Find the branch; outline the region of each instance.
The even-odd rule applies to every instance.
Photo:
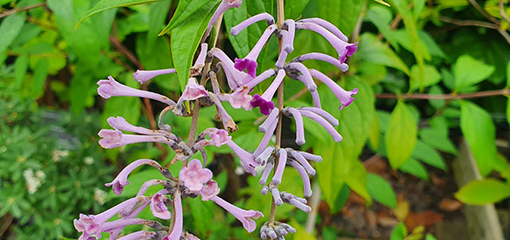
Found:
[[[504,9],[504,4],[503,0],[499,0],[499,11],[503,19],[509,23],[510,23],[510,18],[506,13]]]
[[[2,18],[13,14],[19,12],[26,11],[43,6],[46,6],[46,3],[38,3],[40,4],[36,4],[19,8],[12,9],[4,12],[2,13],[0,13],[0,18]]]
[[[480,21],[472,20],[459,20],[446,17],[440,15],[439,20],[445,22],[450,23],[461,26],[474,26],[488,28],[495,29],[499,29],[499,27],[497,24]]]
[[[429,100],[450,100],[467,99],[487,97],[503,95],[510,95],[510,89],[493,90],[472,93],[460,94],[453,93],[451,94],[402,94],[400,95],[387,93],[377,94],[375,96],[380,99],[406,99]]]
[[[469,1],[477,10],[480,13],[489,20],[499,25],[500,23],[500,21],[494,17],[488,14],[476,1],[477,0],[469,0]]]

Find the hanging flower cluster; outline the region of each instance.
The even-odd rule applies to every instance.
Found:
[[[251,51],[243,58],[235,58],[233,62],[221,49],[214,47],[210,49],[206,43],[201,44],[199,56],[190,70],[190,77],[183,93],[176,102],[162,95],[129,87],[117,82],[112,76],[98,82],[98,94],[105,99],[115,96],[131,96],[152,99],[168,105],[160,114],[158,123],[159,131],[131,125],[122,117],[110,117],[107,121],[113,129],[104,129],[99,132],[99,144],[105,148],[114,148],[129,144],[145,142],[154,142],[168,145],[176,154],[175,159],[186,163],[176,178],[155,160],[145,159],[136,160],[122,170],[114,180],[105,186],[111,186],[115,194],[120,195],[128,182],[128,175],[141,164],[156,167],[167,180],[151,180],[144,183],[135,197],[131,198],[104,212],[96,215],[82,215],[74,221],[75,228],[82,233],[80,239],[94,239],[106,231],[111,239],[116,239],[127,225],[146,225],[153,230],[140,231],[123,236],[117,239],[162,239],[166,240],[199,239],[183,229],[183,218],[182,199],[200,197],[204,201],[213,201],[239,220],[247,231],[252,232],[257,228],[254,219],[264,216],[260,211],[240,209],[217,196],[220,190],[210,170],[206,168],[207,158],[205,147],[227,145],[239,158],[243,168],[256,177],[255,167],[263,167],[259,182],[262,186],[261,194],[271,193],[275,205],[290,204],[305,212],[311,211],[305,198],[278,189],[287,165],[295,168],[303,180],[303,197],[310,197],[312,193],[310,179],[316,172],[309,161],[320,162],[322,158],[311,153],[268,145],[276,130],[282,115],[294,119],[296,124],[296,142],[299,146],[305,143],[303,117],[316,121],[328,131],[334,141],[341,142],[342,136],[334,129],[340,122],[322,108],[314,79],[325,84],[333,92],[340,102],[340,109],[349,105],[358,89],[345,90],[326,75],[317,70],[308,68],[302,63],[307,60],[319,60],[332,64],[344,72],[349,70],[345,60],[357,50],[357,43],[348,43],[347,37],[334,25],[322,19],[312,18],[296,21],[289,19],[279,26],[269,13],[261,13],[247,19],[231,29],[230,34],[234,36],[256,22],[265,21],[268,26]],[[192,115],[188,107],[194,104],[217,107],[217,117],[223,124],[223,129],[209,128],[200,133],[191,144],[187,144],[178,136],[172,133],[171,127],[162,121],[164,114],[171,112],[177,116],[187,117]],[[265,134],[256,150],[252,153],[238,146],[228,134],[238,130],[236,123],[223,106],[223,102],[228,102],[234,108],[242,108],[250,112],[254,107],[267,117],[258,130]],[[303,83],[313,97],[313,107],[289,107],[278,109],[273,101],[275,93],[286,77]],[[338,53],[332,56],[321,53],[308,53],[290,60],[286,58],[294,49],[294,40],[297,30],[310,30],[324,36]],[[257,59],[262,49],[273,36],[280,39],[282,49],[275,63],[275,68],[266,70],[257,75]],[[286,223],[272,221],[264,223],[260,230],[260,238],[282,239],[296,230]],[[241,6],[242,0],[223,0],[217,9],[208,25],[203,41],[208,37],[213,25],[228,9]],[[175,68],[149,71],[139,70],[132,75],[142,85],[158,75],[176,73]],[[148,206],[154,216],[161,219],[173,218],[171,226],[167,227],[158,222],[137,218],[140,212]],[[215,74],[220,70],[224,72],[230,92],[221,92]],[[249,95],[256,86],[269,79],[274,79],[262,95]],[[212,82],[212,92],[196,80],[200,74]],[[164,188],[152,196],[145,196],[147,188],[158,184]],[[218,61],[211,71],[202,73],[206,64],[210,64],[214,59]],[[199,151],[203,154],[203,162],[191,157]],[[116,213],[121,217],[117,220],[109,221]],[[272,171],[273,177],[268,181]]]

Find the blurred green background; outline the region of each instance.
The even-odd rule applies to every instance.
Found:
[[[412,212],[416,202],[402,195],[397,183],[400,176],[430,186],[435,184],[434,178],[452,179],[451,160],[457,156],[460,139],[465,138],[472,151],[479,171],[484,178],[460,188],[450,181],[447,197],[469,204],[481,204],[505,201],[510,196],[508,150],[509,125],[510,47],[509,25],[510,5],[507,0],[390,0],[388,6],[375,1],[347,0],[285,0],[286,18],[321,17],[335,24],[354,42],[359,42],[359,50],[348,61],[350,68],[346,74],[322,62],[305,62],[307,66],[324,72],[348,90],[359,88],[354,103],[339,112],[337,99],[324,85],[318,85],[323,107],[341,121],[338,129],[345,141],[334,143],[325,130],[312,121],[305,121],[307,143],[300,149],[323,155],[324,161],[315,165],[318,172],[313,180],[322,193],[318,217],[309,220],[309,216],[288,206],[278,207],[277,218],[292,223],[299,232],[289,239],[335,239],[342,236],[388,239],[395,225],[391,239],[402,239],[415,227],[406,221],[408,214],[401,216],[403,202],[407,202]],[[181,168],[180,163],[169,166],[173,153],[160,145],[140,144],[109,150],[99,148],[97,132],[102,128],[109,128],[105,119],[111,116],[122,116],[131,123],[150,128],[164,105],[136,98],[112,98],[106,101],[97,95],[96,82],[110,75],[128,86],[159,92],[177,101],[183,81],[174,74],[156,77],[150,85],[140,86],[131,76],[136,69],[184,68],[190,64],[199,42],[185,25],[208,16],[190,16],[168,34],[157,37],[181,4],[195,5],[200,0],[164,0],[160,1],[122,0],[107,2],[100,12],[84,20],[75,31],[76,24],[95,6],[104,5],[106,0],[0,0],[0,239],[49,239],[78,238],[71,221],[81,213],[98,213],[135,194],[142,183],[160,175],[151,169],[141,169],[130,177],[131,184],[119,198],[104,186],[126,165],[139,158],[157,159],[176,173]],[[261,223],[269,216],[270,196],[261,195],[258,179],[236,172],[237,161],[226,147],[209,149],[212,169],[226,199],[243,207],[262,211],[267,217],[256,222]],[[257,239],[257,234],[248,234],[235,219],[210,202],[190,198],[185,203],[185,229],[204,239]],[[251,27],[237,37],[228,36],[228,29],[250,16],[264,11],[276,15],[276,3],[268,0],[245,0],[240,8],[226,11],[217,46],[233,57],[246,55],[265,28],[263,23]],[[254,150],[263,135],[256,130],[262,116],[256,110],[249,112],[225,106],[239,125],[239,130],[231,136],[243,148]],[[349,228],[353,224],[335,220],[349,215],[345,203],[356,202],[377,212],[378,219],[384,211],[392,221],[389,225],[377,224],[379,236],[361,229],[372,224],[367,220],[358,228]],[[313,32],[301,31],[296,35],[295,50],[290,57],[311,52],[336,53],[325,39]],[[286,106],[311,106],[311,98],[298,81],[285,82]],[[277,45],[274,37],[259,56],[258,73],[274,66],[277,55]],[[166,115],[165,120],[179,137],[186,138],[191,123],[190,119]],[[287,171],[281,188],[294,193],[301,192],[300,177],[295,171]],[[201,113],[199,130],[215,126],[214,109],[206,108]],[[290,120],[285,125],[284,144],[292,146],[295,126]],[[382,174],[368,167],[375,156],[388,166]],[[306,220],[318,223],[313,233],[305,233]],[[435,230],[428,225],[425,231],[410,235],[418,239]],[[260,95],[269,83],[254,90]],[[150,212],[144,212],[143,217],[151,218]],[[426,188],[421,195],[431,195]]]

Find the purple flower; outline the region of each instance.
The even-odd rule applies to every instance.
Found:
[[[132,96],[152,99],[172,106],[176,103],[169,98],[162,95],[146,91],[135,89],[119,83],[119,82],[115,81],[113,77],[109,75],[108,80],[101,80],[97,83],[99,86],[97,91],[100,96],[107,99],[113,96]]]
[[[242,86],[234,91],[230,96],[229,101],[232,107],[237,109],[242,108],[243,108],[248,111],[252,109],[251,103],[252,97],[252,96],[248,94],[251,90],[246,86]]]
[[[319,71],[318,71],[314,69],[310,69],[309,71],[312,76],[321,81],[329,87],[341,103],[339,110],[351,104],[354,99],[352,96],[353,95],[357,94],[358,90],[359,89],[354,89],[351,91],[347,91],[342,88],[327,76]]]
[[[165,198],[167,198],[167,197],[160,193],[156,193],[151,199],[150,208],[154,216],[159,218],[162,219],[170,219],[171,215],[171,214],[168,210],[164,202]]]
[[[240,71],[247,70],[248,75],[250,75],[253,79],[256,75],[257,62],[258,55],[259,57],[260,52],[269,39],[270,37],[278,28],[273,24],[268,27],[264,32],[262,36],[261,36],[256,44],[247,56],[243,59],[237,59],[236,57],[234,67],[238,70]]]
[[[278,151],[279,154],[278,165],[274,174],[273,179],[272,177],[272,182],[276,185],[280,184],[287,161],[287,151],[284,149],[280,148]]]
[[[200,74],[205,64],[205,61],[207,56],[208,48],[208,44],[206,43],[202,43],[201,45],[201,49],[200,53],[195,62],[195,63],[190,70],[190,76],[192,77],[196,76]]]
[[[99,140],[99,144],[104,148],[108,149],[130,144],[144,142],[158,142],[167,144],[171,146],[175,145],[175,141],[164,136],[158,135],[139,135],[123,134],[121,131],[117,130],[102,129],[98,134],[102,139]]]
[[[101,229],[103,224],[120,211],[134,206],[147,197],[136,197],[125,201],[104,212],[97,215],[88,215],[80,214],[80,218],[73,221],[76,230],[83,233],[79,239],[87,239],[94,235],[101,239],[101,234],[102,230]]]
[[[265,20],[268,26],[273,25],[275,22],[273,16],[268,13],[264,12],[253,16],[247,19],[235,26],[236,27],[231,28],[230,34],[234,36],[238,35],[240,32],[249,26],[259,21]]]
[[[335,66],[341,70],[342,72],[346,72],[348,70],[349,66],[345,63],[341,63],[340,60],[325,54],[321,53],[309,53],[297,57],[292,60],[292,62],[302,62],[306,60],[312,59],[315,60],[319,60],[327,62]]]
[[[144,231],[139,231],[132,233],[117,239],[118,240],[144,240],[155,239],[153,238],[157,236],[157,234],[156,232]]]
[[[208,169],[202,167],[202,164],[198,159],[194,159],[189,162],[187,167],[182,168],[179,174],[179,178],[189,190],[194,191],[199,191],[203,188],[203,184],[209,181],[213,177],[212,172]]]
[[[213,26],[223,14],[223,13],[231,8],[238,8],[242,5],[242,0],[223,0],[218,7],[211,18],[211,19],[208,24],[206,31],[202,38],[202,42],[208,37]]]
[[[207,91],[205,90],[204,86],[198,84],[196,79],[194,78],[189,78],[188,83],[186,86],[186,88],[183,93],[179,102],[181,102],[181,99],[187,101],[194,100],[208,95]]]
[[[249,172],[254,176],[256,175],[255,171],[255,167],[260,165],[254,160],[254,159],[253,155],[240,147],[234,142],[230,140],[227,144],[232,150],[240,159],[243,166],[245,170]]]
[[[348,40],[347,36],[340,31],[336,26],[329,22],[323,19],[319,18],[310,18],[306,19],[301,19],[300,22],[309,22],[314,23],[323,27],[329,30],[330,31],[337,37],[343,41],[347,42]]]
[[[160,75],[167,74],[175,73],[176,71],[175,69],[171,68],[170,69],[150,70],[138,70],[134,73],[133,74],[134,79],[141,84],[147,83],[149,81],[153,78]]]
[[[304,189],[304,196],[306,197],[310,197],[312,194],[310,179],[307,173],[304,168],[295,161],[289,161],[289,164],[295,168],[298,172],[302,178]]]
[[[274,102],[270,101],[267,101],[257,94],[255,94],[251,103],[250,103],[252,107],[257,108],[255,107],[260,107],[260,112],[265,115],[269,115],[272,109],[274,109]]]
[[[147,164],[153,166],[157,168],[161,171],[167,170],[163,168],[160,164],[153,160],[147,159],[140,159],[133,162],[124,168],[117,176],[112,182],[104,184],[106,185],[104,186],[112,186],[113,190],[116,195],[120,195],[123,191],[124,187],[130,184],[127,180],[128,177],[131,172],[138,167],[142,165]]]
[[[166,136],[170,138],[175,141],[177,138],[175,135],[170,133],[169,131],[153,130],[141,127],[135,126],[127,122],[124,118],[119,116],[120,117],[109,117],[107,120],[108,124],[116,130],[127,131],[145,135],[157,135]]]
[[[211,139],[211,143],[216,146],[219,147],[231,141],[232,137],[230,136],[228,136],[228,132],[222,129],[210,128],[210,133],[208,133],[208,134]]]
[[[207,201],[216,196],[219,194],[220,190],[216,181],[210,179],[200,191],[200,195],[202,196],[202,200],[205,201]]]
[[[211,198],[211,200],[229,212],[240,221],[245,229],[249,232],[250,232],[254,231],[256,227],[256,222],[252,219],[257,219],[264,216],[261,212],[252,210],[244,210],[235,206],[216,196],[215,196]]]
[[[260,96],[257,94],[254,95],[253,100],[251,103],[252,107],[260,107],[260,112],[265,115],[269,115],[272,109],[274,109],[274,104],[271,100],[276,92],[276,91],[280,85],[286,75],[285,70],[281,69],[280,69],[275,79],[264,93]]]
[[[229,87],[232,89],[236,89],[239,87],[244,85],[253,79],[253,77],[242,71],[237,70],[234,65],[232,61],[221,49],[217,48],[212,48],[209,52],[210,55],[215,57],[222,62],[218,63],[223,69],[225,73]]]
[[[178,190],[174,195],[174,214],[175,224],[170,235],[165,236],[162,240],[180,240],[183,230],[183,212],[182,205],[181,194]]]
[[[347,56],[352,56],[357,49],[357,43],[351,44],[347,43],[347,42],[342,40],[322,26],[311,22],[307,22],[299,21],[295,24],[297,29],[306,29],[314,31],[325,37],[336,50],[339,55],[339,59],[341,63],[345,62]]]

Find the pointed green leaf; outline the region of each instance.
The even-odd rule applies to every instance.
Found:
[[[496,131],[495,127],[490,115],[486,111],[475,104],[468,101],[462,101],[461,104],[461,123],[460,123],[462,132],[474,156],[480,172],[483,176],[487,176],[493,168],[497,152],[495,143]]]
[[[400,57],[388,46],[381,41],[377,39],[377,37],[372,34],[368,33],[363,33],[359,42],[359,47],[357,53],[352,56],[352,62],[362,61],[380,64],[400,70],[410,76],[410,71],[406,64],[402,61]]]
[[[417,127],[414,119],[410,111],[403,101],[399,101],[391,114],[388,129],[385,136],[386,150],[389,161],[393,169],[397,169],[410,157],[415,145],[417,138]]]
[[[407,173],[411,174],[425,181],[429,181],[429,176],[427,171],[425,167],[419,162],[413,158],[409,158],[405,163],[401,165],[400,170]]]
[[[453,70],[455,78],[455,90],[460,91],[466,88],[476,84],[486,79],[494,73],[496,67],[489,65],[487,65],[479,61],[468,55],[463,55],[458,58],[456,62]]]
[[[285,3],[285,17],[288,19],[298,19],[301,15],[303,11],[310,1],[311,0],[286,0]]]
[[[476,180],[469,183],[463,186],[455,195],[458,200],[464,203],[474,205],[480,205],[489,204],[493,203],[498,202],[510,196],[510,186],[503,183],[494,179],[486,179],[482,180]]]
[[[391,234],[390,239],[391,240],[404,240],[404,238],[408,235],[407,230],[407,229],[404,223],[403,224],[402,222],[397,225],[396,225]]]
[[[438,152],[432,148],[428,146],[421,141],[418,140],[412,154],[413,157],[429,165],[440,169],[446,172],[447,168],[447,167],[444,161],[444,160]]]
[[[441,76],[437,70],[437,68],[433,66],[429,65],[424,65],[424,73],[425,75],[421,84],[419,81],[419,67],[415,64],[411,69],[411,74],[410,91],[413,91],[422,87],[426,87],[431,86],[436,84],[441,80]]]
[[[353,32],[357,22],[358,22],[364,3],[364,1],[354,0],[344,0],[340,1],[336,0],[322,0],[317,2],[318,7],[317,16],[326,20],[332,23],[340,29],[346,36],[350,36]]]
[[[172,18],[165,28],[157,35],[161,36],[167,33],[177,26],[191,18],[196,17],[200,13],[202,8],[208,7],[205,5],[210,4],[211,0],[180,0],[176,10]]]
[[[387,206],[395,209],[397,205],[396,196],[390,184],[383,178],[375,174],[369,173],[367,176],[367,188],[368,192],[373,199]]]
[[[25,18],[26,14],[25,12],[18,12],[7,17],[1,22],[0,29],[0,63],[4,62],[5,58],[4,54],[9,46],[20,32],[25,22]]]
[[[178,75],[181,88],[183,91],[188,79],[189,73],[194,55],[198,47],[202,37],[205,32],[207,25],[218,5],[221,0],[211,0],[201,8],[195,12],[194,17],[188,18],[178,26],[172,29],[171,34],[171,49],[174,66]]]
[[[157,1],[161,1],[159,0],[100,0],[99,2],[86,13],[84,17],[79,20],[75,27],[76,30],[81,23],[81,22],[93,15],[101,12],[104,11],[115,8],[131,6],[136,5],[149,3]]]
[[[378,3],[379,3],[388,7],[390,7],[390,4],[387,3],[382,0],[373,0]]]
[[[507,82],[506,86],[507,88],[510,87],[510,62],[509,60],[506,68],[506,76]]]
[[[48,73],[49,62],[47,58],[42,58],[36,65],[34,70],[33,81],[33,87],[34,93],[36,98],[41,97],[44,92],[44,88]]]

